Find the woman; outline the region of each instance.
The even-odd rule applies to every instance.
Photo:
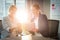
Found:
[[[16,6],[15,5],[11,5],[9,9],[9,13],[8,16],[4,17],[2,22],[3,28],[3,29],[7,31],[7,34],[9,32],[12,37],[17,35],[18,27],[19,25],[20,27],[20,25],[16,19],[15,18],[15,14],[17,10]],[[4,34],[7,36],[9,35]]]
[[[33,25],[31,28],[32,30],[30,31],[34,30],[36,30],[32,32],[39,32],[44,36],[48,36],[49,34],[48,23],[47,16],[46,15],[41,13],[40,5],[38,4],[33,4],[31,8],[32,13],[32,17],[31,18],[33,23],[34,21],[35,28],[32,29],[32,27],[34,27]]]

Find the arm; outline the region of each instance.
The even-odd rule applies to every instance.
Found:
[[[7,30],[8,32],[9,30],[10,26],[9,28],[10,25],[8,19],[4,18],[3,17],[2,23],[3,29]]]
[[[27,24],[27,30],[31,32],[35,32],[36,31],[35,24],[34,22],[31,22]]]
[[[41,15],[39,18],[39,24],[38,22],[39,27],[39,31],[42,35],[47,36],[49,35],[49,29],[48,24],[48,20],[46,15]]]

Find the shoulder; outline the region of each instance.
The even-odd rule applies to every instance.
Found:
[[[42,15],[39,15],[39,17],[45,17],[43,18],[47,17],[46,18],[48,17],[44,14],[40,14]]]
[[[5,17],[4,16],[2,21],[7,21],[8,20],[8,16]]]
[[[41,14],[41,16],[43,16],[48,17],[44,14]]]
[[[40,16],[39,14],[39,19],[46,20],[48,20],[47,16],[45,14],[41,14]]]

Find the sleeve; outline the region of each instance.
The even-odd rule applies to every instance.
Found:
[[[48,27],[48,21],[47,16],[43,14],[43,16],[42,14],[39,18],[39,26],[43,26],[41,27],[44,28]]]
[[[49,29],[48,24],[48,20],[46,15],[41,15],[39,19],[39,32],[44,36],[48,36],[49,34]]]
[[[46,15],[43,15],[42,18],[44,26],[48,27],[48,19]]]
[[[8,18],[3,18],[2,23],[3,29],[7,30],[8,31],[9,31],[10,25],[8,20],[6,19]]]

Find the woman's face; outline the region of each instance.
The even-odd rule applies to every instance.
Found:
[[[39,16],[39,9],[37,9],[34,7],[32,7],[32,13],[37,16],[38,14]]]
[[[15,14],[16,10],[16,8],[12,8],[10,11],[10,13]]]

